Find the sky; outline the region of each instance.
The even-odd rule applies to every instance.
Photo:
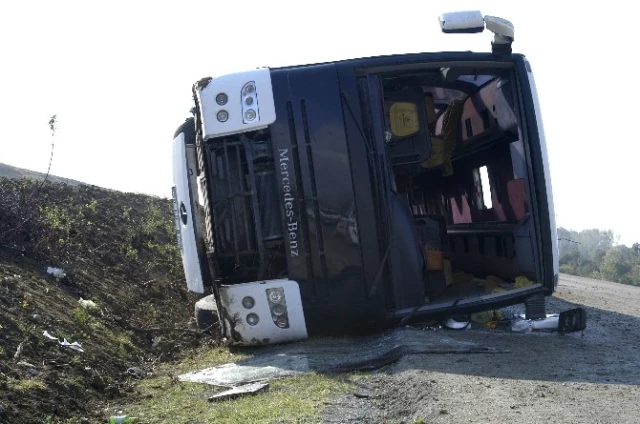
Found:
[[[46,173],[51,147],[50,116],[58,114],[52,174],[119,190],[171,197],[171,144],[174,131],[190,114],[192,84],[200,78],[259,67],[292,65],[386,54],[459,50],[490,51],[491,34],[441,34],[437,19],[442,12],[480,9],[483,14],[504,17],[515,24],[514,50],[529,57],[536,80],[547,140],[558,226],[577,230],[596,228],[613,230],[625,245],[640,240],[640,226],[635,209],[638,159],[636,101],[640,93],[634,71],[637,34],[631,3],[614,0],[575,7],[567,2],[464,1],[411,1],[379,3],[368,1],[195,1],[164,2],[136,0],[50,1],[22,1],[0,2],[0,162]]]

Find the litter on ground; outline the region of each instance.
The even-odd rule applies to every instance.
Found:
[[[77,342],[69,343],[65,337],[62,341],[56,337],[52,336],[48,331],[44,331],[43,336],[51,340],[55,340],[56,341],[62,346],[75,350],[79,352],[84,352],[84,351],[81,345]]]
[[[61,268],[49,267],[47,269],[47,273],[57,278],[63,278],[67,275],[66,274]]]

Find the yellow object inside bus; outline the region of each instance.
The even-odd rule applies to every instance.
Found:
[[[420,124],[417,105],[413,103],[405,102],[396,102],[390,105],[390,122],[392,134],[397,137],[404,137],[412,135],[420,131]]]

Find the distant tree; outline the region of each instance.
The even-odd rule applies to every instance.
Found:
[[[613,248],[608,251],[604,259],[601,271],[603,278],[613,281],[629,284],[633,284],[633,277],[632,273],[637,262],[637,254],[631,249],[626,246],[622,245]]]
[[[596,267],[598,272],[600,272],[602,266],[606,255],[607,251],[603,249],[599,249],[594,253],[593,260],[594,264]]]
[[[580,259],[581,259],[579,251],[577,249],[567,252],[560,256],[559,263],[560,261],[560,265],[570,265],[574,267],[579,264]]]
[[[580,246],[581,253],[588,257],[592,257],[598,249],[607,251],[612,248],[617,239],[611,230],[588,229],[579,233],[578,241],[581,243]]]
[[[610,230],[591,229],[580,231],[575,231],[560,227],[558,233],[561,272],[577,275],[605,279],[627,284],[640,285],[640,243],[634,243],[631,248],[624,245],[617,245],[619,237]]]
[[[577,232],[566,229],[560,226],[557,230],[558,239],[559,253],[561,257],[568,253],[577,249],[579,245]]]

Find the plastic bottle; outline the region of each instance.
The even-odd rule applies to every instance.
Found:
[[[540,331],[553,331],[558,329],[558,315],[548,315],[546,318],[538,320],[528,320],[520,318],[516,318],[512,323],[511,327],[511,331],[516,332],[527,333],[535,330]]]
[[[532,331],[533,327],[530,321],[522,319],[514,319],[511,326],[511,331],[513,332],[524,333],[528,333]]]

